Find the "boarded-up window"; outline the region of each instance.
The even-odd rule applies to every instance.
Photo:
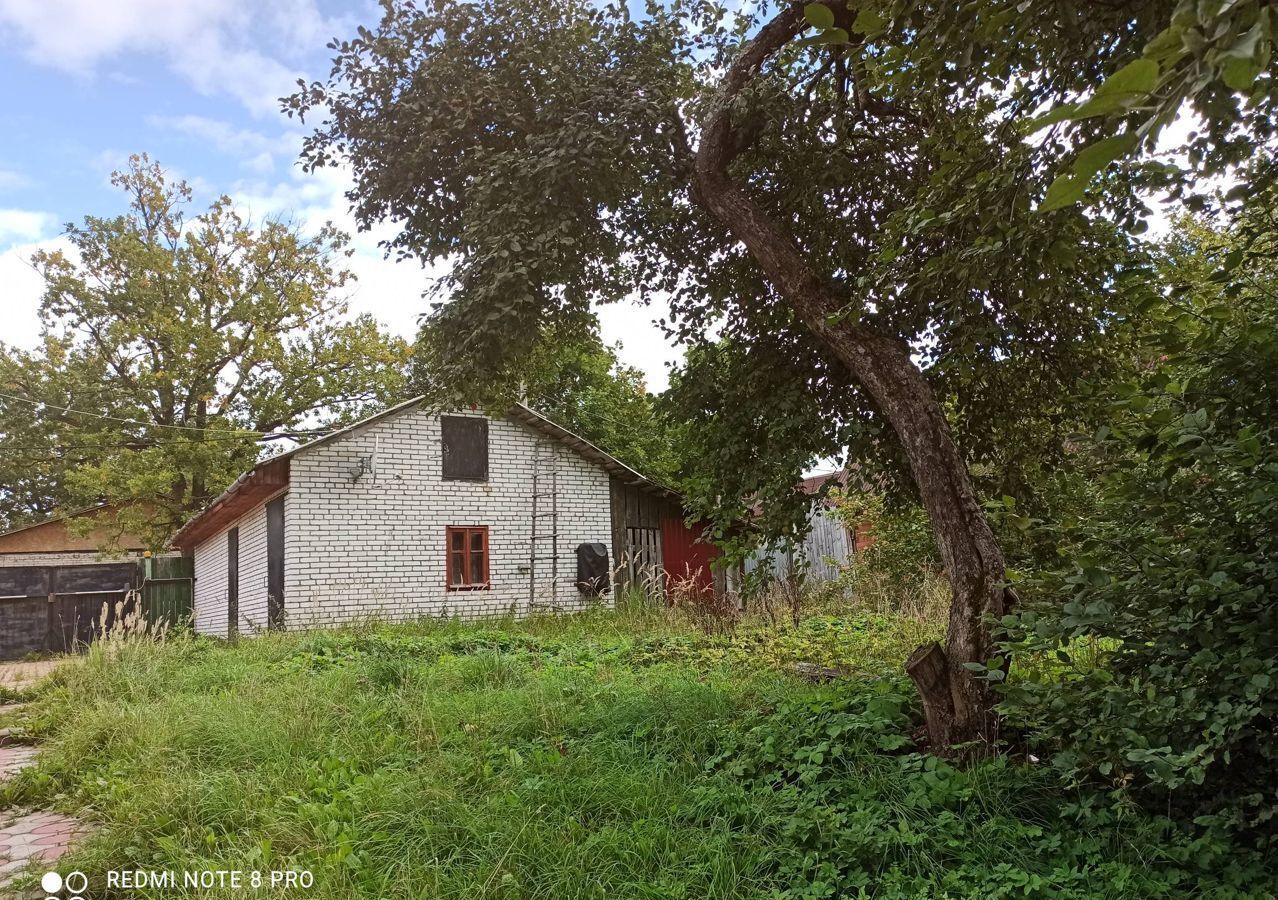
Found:
[[[446,531],[447,575],[447,590],[466,590],[487,589],[489,585],[488,527],[484,526],[449,526]]]
[[[442,450],[442,475],[445,480],[488,481],[488,419],[477,417],[443,416],[441,420]]]

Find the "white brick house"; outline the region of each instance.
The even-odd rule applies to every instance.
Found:
[[[615,581],[642,579],[645,566],[660,566],[663,537],[683,564],[707,560],[714,552],[687,531],[679,496],[521,404],[497,419],[473,412],[439,415],[414,400],[256,465],[175,536],[174,544],[194,556],[194,607],[196,631],[212,635],[245,634],[271,627],[314,628],[371,618],[398,620],[443,616],[522,615],[535,608],[575,609],[589,602],[611,602],[578,588],[578,547],[603,544]]]

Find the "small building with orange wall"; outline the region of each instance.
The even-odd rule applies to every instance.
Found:
[[[54,516],[43,521],[0,533],[0,566],[26,566],[86,564],[105,560],[141,556],[146,547],[145,541],[137,534],[121,533],[106,523],[91,526],[87,532],[81,533],[84,526],[77,524],[86,519],[97,520],[110,515],[114,508],[104,504]],[[110,552],[103,552],[100,548],[109,546],[119,548]]]

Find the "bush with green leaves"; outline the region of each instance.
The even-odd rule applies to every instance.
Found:
[[[1111,421],[1077,449],[1081,465],[1095,465],[1100,492],[1096,515],[1039,526],[1058,542],[1063,563],[1026,581],[1024,593],[1034,599],[1017,615],[1005,618],[1013,654],[1054,654],[1060,661],[1050,678],[1021,674],[1004,687],[1003,715],[1049,752],[1055,767],[1077,779],[1100,778],[1133,789],[1137,797],[1208,826],[1245,832],[1260,843],[1272,844],[1278,831],[1278,567],[1278,449],[1273,429],[1278,416],[1272,378],[1278,367],[1278,266],[1273,197],[1253,208],[1232,231],[1218,232],[1194,222],[1182,222],[1162,261],[1171,289],[1143,376],[1118,387]],[[1106,652],[1101,665],[1073,666],[1070,647],[1082,638],[1099,639]]]
[[[700,808],[719,817],[729,812],[733,826],[760,844],[763,882],[776,900],[813,900],[817,898],[1024,897],[1117,898],[1140,897],[1271,897],[1269,872],[1261,854],[1241,850],[1220,836],[1195,837],[1170,819],[1113,809],[1087,790],[1070,790],[1055,771],[999,757],[963,766],[916,750],[913,737],[919,725],[910,690],[902,679],[843,685],[785,703],[731,728],[718,739],[718,752],[704,764],[718,779],[699,788]]]
[[[872,590],[885,583],[902,592],[921,591],[926,581],[941,572],[941,564],[925,511],[916,504],[903,503],[891,506],[880,492],[854,490],[834,493],[834,513],[848,530],[861,530],[868,539],[864,546],[858,549],[847,567],[854,590]]]

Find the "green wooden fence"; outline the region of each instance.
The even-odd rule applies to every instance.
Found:
[[[193,558],[184,556],[164,556],[140,559],[143,612],[145,619],[153,625],[165,624],[170,628],[189,625],[193,612]]]

